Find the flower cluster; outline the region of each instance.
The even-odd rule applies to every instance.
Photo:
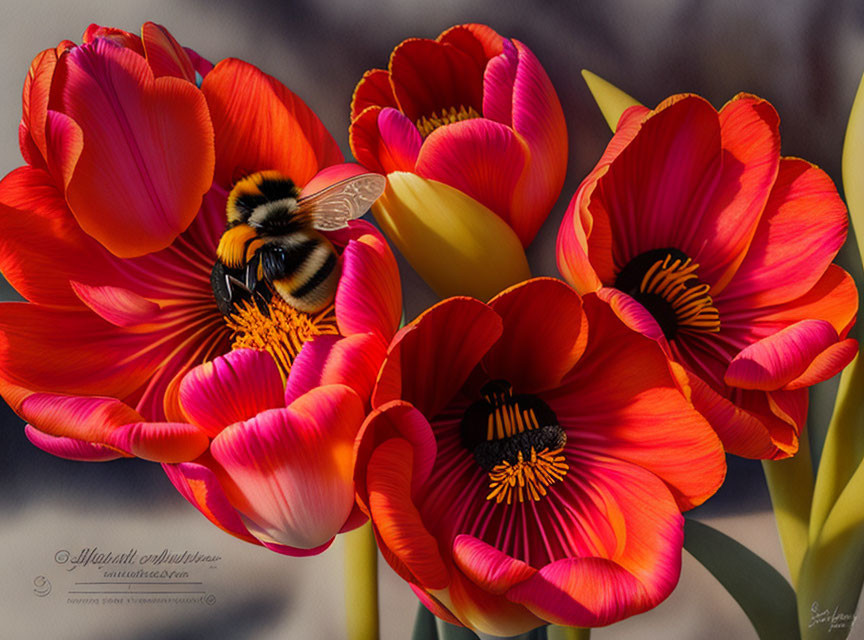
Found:
[[[696,95],[674,95],[652,110],[638,105],[625,110],[606,151],[573,196],[559,231],[557,257],[564,280],[531,277],[524,252],[560,194],[566,172],[567,136],[562,106],[541,64],[525,45],[481,25],[456,25],[434,40],[410,39],[395,47],[387,69],[367,71],[353,95],[349,141],[358,164],[345,163],[337,144],[312,111],[283,84],[241,60],[210,62],[176,42],[164,27],[147,22],[139,35],[92,25],[78,45],[67,41],[36,56],[25,81],[19,144],[25,163],[0,181],[0,270],[28,302],[0,304],[0,394],[24,420],[32,443],[57,456],[94,462],[134,456],[160,463],[176,489],[216,526],[241,539],[294,557],[315,554],[368,519],[383,557],[437,616],[488,634],[513,635],[550,623],[582,627],[603,626],[654,607],[671,593],[680,576],[684,512],[712,497],[726,476],[725,452],[758,459],[795,455],[807,415],[807,388],[840,372],[858,351],[847,336],[857,314],[857,292],[851,276],[831,262],[847,236],[846,209],[828,175],[804,160],[781,157],[777,113],[766,101],[742,93],[718,111]],[[402,294],[396,261],[382,233],[363,220],[365,196],[386,236],[441,295],[452,295],[401,328]]]

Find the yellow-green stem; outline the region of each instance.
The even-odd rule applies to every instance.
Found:
[[[568,627],[556,625],[550,625],[547,629],[547,640],[590,640],[591,628],[584,628]]]
[[[810,452],[809,440],[806,431],[800,438],[799,450],[793,458],[782,460],[763,460],[763,467],[771,499],[776,522],[793,587],[797,586],[801,564],[809,544],[808,532],[811,506],[813,495],[814,477]]]
[[[361,527],[343,535],[345,547],[345,572],[346,588],[345,592],[347,636],[348,640],[379,640],[378,592],[377,583],[377,549],[370,522]]]

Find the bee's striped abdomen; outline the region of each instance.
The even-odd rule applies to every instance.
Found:
[[[320,310],[332,300],[338,279],[338,256],[330,243],[322,236],[315,234],[297,234],[269,242],[261,251],[261,259],[265,276],[284,300],[299,310],[309,312]]]

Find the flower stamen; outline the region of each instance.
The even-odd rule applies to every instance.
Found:
[[[319,335],[338,335],[334,304],[332,303],[322,310],[312,314],[299,311],[286,303],[279,296],[275,295],[268,301],[266,314],[255,301],[243,300],[236,304],[231,314],[225,317],[226,326],[232,331],[232,349],[249,348],[268,352],[274,357],[284,378],[288,376],[293,362],[306,342]]]
[[[463,442],[472,452],[478,464],[488,474],[490,491],[486,498],[499,504],[505,501],[509,504],[528,500],[537,501],[547,494],[547,487],[563,479],[568,469],[563,452],[567,437],[551,409],[537,397],[530,395],[512,396],[512,386],[504,380],[496,380],[486,384],[481,391],[483,399],[471,405],[465,413],[461,424]]]
[[[451,107],[443,109],[439,112],[433,112],[427,116],[423,116],[417,120],[416,125],[421,135],[424,139],[436,129],[442,126],[482,116],[471,106],[466,107],[461,105],[458,107]]]
[[[696,273],[699,266],[677,249],[660,249],[644,253],[631,261],[619,274],[616,280],[615,287],[632,296],[652,313],[668,339],[674,338],[677,332],[706,333],[717,333],[720,329],[719,312],[709,294],[710,286],[700,281]]]

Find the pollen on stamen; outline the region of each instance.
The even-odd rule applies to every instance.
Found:
[[[495,380],[485,385],[481,392],[482,399],[468,407],[461,424],[462,441],[472,452],[477,463],[488,474],[489,492],[485,498],[498,504],[539,500],[548,494],[547,488],[566,477],[568,467],[563,452],[567,437],[551,408],[534,395],[513,395],[510,384],[502,380]]]
[[[231,314],[225,318],[227,327],[232,331],[232,349],[249,348],[269,352],[275,359],[285,380],[294,361],[305,343],[317,336],[324,335],[338,335],[334,304],[330,305],[321,311],[311,314],[299,311],[287,304],[278,296],[273,296],[268,305],[269,316],[263,312],[255,302],[247,300],[238,303]]]
[[[434,112],[427,116],[423,116],[417,120],[416,125],[422,137],[426,138],[436,129],[444,125],[481,117],[479,113],[471,106],[466,107],[461,105],[458,107],[451,107],[443,109],[439,112]]]

